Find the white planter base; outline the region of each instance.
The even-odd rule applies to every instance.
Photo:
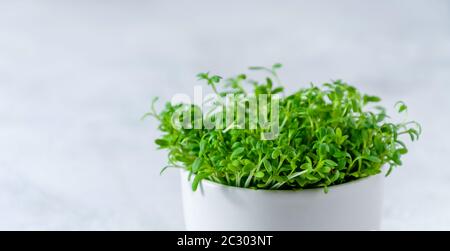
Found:
[[[322,188],[292,191],[252,190],[221,185],[210,181],[202,181],[196,192],[192,191],[191,182],[187,180],[188,174],[184,169],[181,173],[182,194],[185,223],[187,230],[264,230],[268,231],[273,230],[378,230],[380,226],[383,191],[383,182],[384,176],[381,174],[348,183],[330,187],[329,191],[326,195]]]

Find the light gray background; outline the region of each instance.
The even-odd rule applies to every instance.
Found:
[[[422,123],[424,130],[423,137],[418,143],[410,144],[410,153],[404,160],[404,166],[395,171],[386,182],[383,229],[450,229],[449,113],[450,109],[450,2],[445,1],[194,1],[16,1],[0,1],[0,230],[130,230],[183,229],[183,224],[177,171],[170,171],[159,177],[159,171],[165,164],[166,152],[156,151],[153,141],[158,134],[155,120],[139,121],[140,116],[147,111],[152,96],[161,96],[164,101],[179,92],[192,93],[196,73],[208,70],[223,75],[236,74],[250,65],[268,65],[281,61],[285,66],[280,73],[290,92],[311,82],[316,83],[341,78],[369,93],[382,96],[384,106],[391,107],[399,99],[409,104],[409,117]]]

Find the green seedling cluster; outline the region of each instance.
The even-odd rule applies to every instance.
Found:
[[[402,165],[401,157],[408,152],[403,135],[409,136],[412,141],[417,140],[421,132],[420,125],[414,121],[398,123],[390,122],[385,109],[374,104],[380,101],[379,97],[361,94],[356,88],[339,80],[317,86],[312,85],[280,99],[279,114],[280,125],[279,136],[273,140],[262,140],[260,136],[264,129],[232,129],[228,130],[206,129],[175,129],[170,118],[181,105],[171,105],[169,102],[159,114],[152,105],[152,111],[147,114],[155,117],[160,121],[159,130],[164,133],[156,142],[159,148],[168,150],[169,165],[162,170],[172,166],[185,169],[193,175],[192,188],[196,190],[200,181],[205,179],[225,185],[256,189],[302,189],[322,187],[327,191],[330,186],[343,183],[381,173],[386,168],[386,176],[396,167]],[[224,96],[230,93],[252,95],[283,93],[283,89],[280,85],[277,71],[282,65],[276,64],[269,68],[251,66],[250,70],[262,70],[269,76],[263,81],[248,80],[246,75],[241,74],[236,77],[224,80],[218,76],[211,76],[207,73],[198,74],[199,79],[206,81],[218,95]],[[396,107],[398,112],[403,113],[408,109],[404,102],[397,102]],[[246,92],[246,82],[252,87],[252,92]]]

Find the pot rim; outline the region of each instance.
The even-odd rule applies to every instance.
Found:
[[[315,192],[319,191],[323,192],[324,187],[310,188],[303,189],[299,188],[300,189],[282,190],[258,189],[247,188],[243,187],[239,187],[218,183],[214,181],[204,179],[199,182],[199,188],[206,185],[207,187],[233,190],[242,191],[250,191],[266,193],[286,193],[309,192]],[[354,185],[365,182],[370,179],[377,178],[381,178],[379,177],[384,173],[380,171],[380,173],[361,178],[356,179],[351,181],[335,185],[328,186],[329,189],[342,188],[352,185]],[[181,169],[181,172],[188,176],[190,172],[185,169]],[[188,180],[189,182],[192,180]]]

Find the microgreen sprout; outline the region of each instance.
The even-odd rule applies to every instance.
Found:
[[[396,167],[402,165],[401,157],[408,152],[402,136],[407,134],[412,141],[417,140],[421,132],[420,125],[414,121],[398,123],[391,122],[383,107],[370,105],[382,101],[379,97],[362,94],[354,87],[340,80],[336,80],[319,86],[311,85],[281,99],[279,106],[279,117],[280,121],[279,136],[272,140],[261,140],[260,136],[263,129],[239,129],[233,128],[228,130],[202,129],[178,129],[173,126],[171,117],[182,104],[173,105],[169,102],[159,114],[155,111],[153,102],[151,112],[147,113],[160,121],[159,129],[164,134],[155,141],[159,148],[168,150],[168,167],[184,168],[193,175],[192,188],[196,190],[200,181],[204,179],[226,185],[257,189],[301,189],[323,187],[326,192],[329,186],[343,183],[381,173],[384,167],[388,168],[386,176]],[[248,95],[274,94],[283,92],[277,73],[282,64],[276,64],[271,67],[251,67],[250,70],[260,70],[269,74],[263,81],[250,80],[244,73],[224,80],[221,77],[207,73],[198,73],[198,78],[210,85],[216,94],[224,96],[230,93]],[[408,109],[405,103],[398,102],[395,106],[399,112],[404,112]],[[245,83],[254,87],[250,93],[246,91]]]

